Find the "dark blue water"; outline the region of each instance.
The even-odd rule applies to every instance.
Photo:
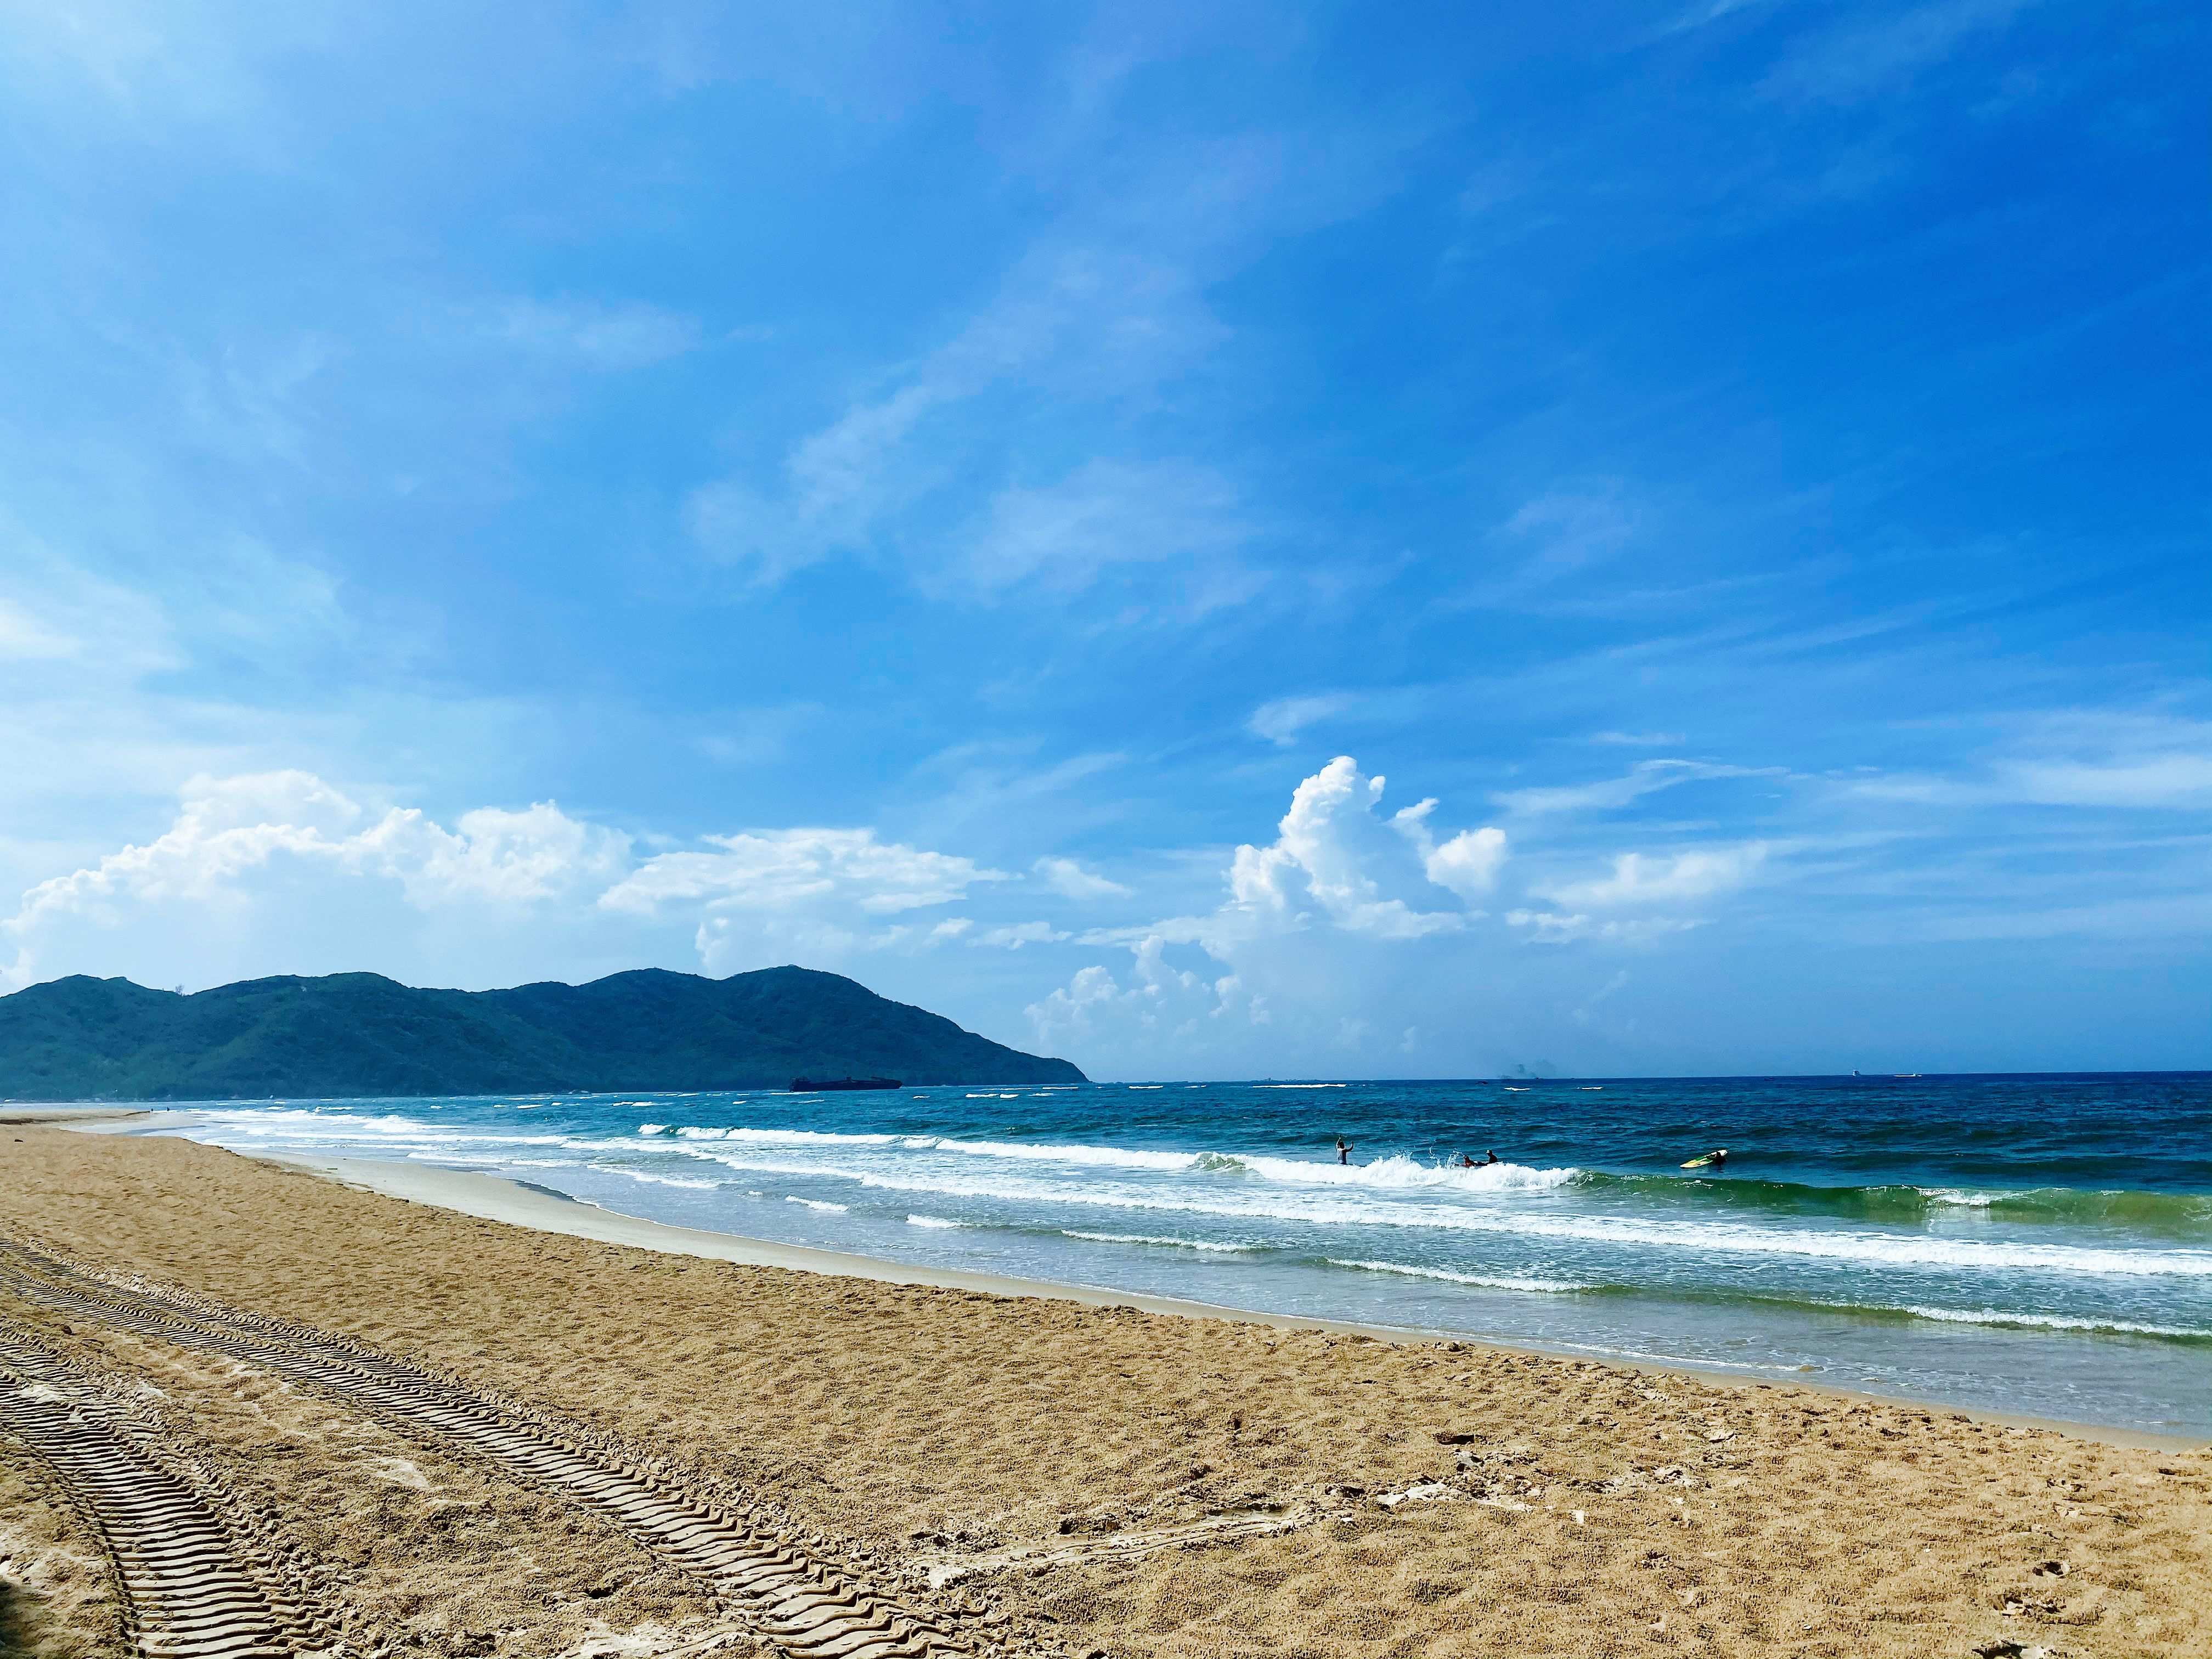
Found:
[[[197,1108],[185,1133],[241,1149],[311,1150],[501,1171],[638,1216],[886,1257],[1515,1342],[1630,1360],[1695,1364],[2081,1420],[2194,1432],[2212,1429],[2212,1073],[1912,1078],[1228,1084],[931,1089],[824,1096],[772,1092],[230,1104]],[[1682,1170],[1683,1160],[1725,1146],[1725,1170]]]

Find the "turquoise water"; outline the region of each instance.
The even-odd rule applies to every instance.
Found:
[[[309,1150],[502,1172],[630,1215],[894,1259],[1494,1340],[1626,1361],[1689,1364],[2084,1421],[2202,1434],[2212,1419],[2212,1073],[1924,1078],[1198,1084],[932,1088],[832,1096],[755,1092],[204,1104],[189,1109],[182,1133],[243,1150]],[[1725,1145],[1724,1172],[1681,1170],[1682,1159]]]

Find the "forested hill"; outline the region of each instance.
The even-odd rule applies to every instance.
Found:
[[[186,995],[80,975],[33,986],[0,999],[0,1099],[133,1100],[453,1095],[560,1090],[702,1090],[785,1086],[796,1077],[890,1076],[909,1083],[1079,1083],[1085,1077],[1070,1061],[1032,1056],[987,1040],[923,1009],[888,1000],[842,975],[784,966],[715,980],[653,969],[619,973],[579,987],[552,981],[483,993],[412,988],[372,973],[250,980]]]

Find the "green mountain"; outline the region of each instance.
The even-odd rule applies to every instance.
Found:
[[[185,995],[79,975],[0,996],[0,1098],[23,1100],[137,1100],[453,1095],[566,1090],[704,1090],[785,1086],[796,1077],[890,1076],[909,1083],[1081,1083],[1085,1078],[1070,1061],[1029,1055],[991,1042],[921,1008],[890,1001],[840,975],[786,966],[716,980],[651,969],[620,973],[580,986],[549,982],[481,993],[412,988],[370,973],[252,980]]]

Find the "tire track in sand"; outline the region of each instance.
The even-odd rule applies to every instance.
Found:
[[[240,1560],[236,1540],[194,1487],[143,1455],[115,1419],[115,1410],[47,1353],[19,1339],[0,1334],[0,1369],[9,1378],[0,1389],[0,1425],[52,1473],[112,1559],[137,1646],[149,1659],[270,1659],[321,1646],[319,1637],[296,1606],[271,1597],[261,1580]]]
[[[754,1529],[744,1513],[693,1499],[678,1486],[427,1372],[331,1334],[256,1316],[170,1287],[122,1286],[90,1276],[21,1243],[0,1238],[0,1284],[32,1301],[172,1343],[219,1352],[289,1377],[409,1428],[434,1432],[485,1455],[511,1476],[594,1509],[611,1518],[649,1552],[714,1586],[753,1630],[798,1659],[950,1659],[972,1652],[956,1629],[861,1583],[799,1547]]]

